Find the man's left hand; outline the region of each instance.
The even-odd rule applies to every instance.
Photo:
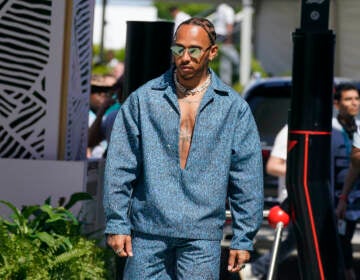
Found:
[[[238,250],[230,249],[229,253],[228,266],[228,271],[234,273],[238,272],[244,267],[245,263],[249,261],[250,259],[250,254],[248,251],[242,250]]]

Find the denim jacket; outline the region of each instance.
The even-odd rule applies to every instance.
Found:
[[[225,203],[228,198],[233,219],[234,236],[231,243],[231,249],[253,250],[252,240],[262,222],[263,198],[263,175],[260,143],[256,125],[248,105],[240,95],[220,80],[211,69],[211,83],[201,102],[197,115],[188,158],[184,170],[180,166],[179,150],[180,112],[175,87],[172,77],[173,68],[159,77],[148,82],[132,93],[121,107],[114,124],[109,147],[105,171],[104,206],[106,218],[106,226],[105,233],[120,234],[129,234],[133,230],[150,234],[181,238],[218,240],[222,239],[222,230],[225,218]]]

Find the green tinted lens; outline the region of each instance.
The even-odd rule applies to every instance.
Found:
[[[196,59],[198,59],[201,55],[201,49],[197,47],[190,47],[188,50],[190,56]]]
[[[175,45],[176,46],[172,46],[171,48],[171,52],[172,50],[173,55],[178,56],[182,56],[184,53],[185,49],[184,47]]]

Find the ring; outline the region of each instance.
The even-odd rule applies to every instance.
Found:
[[[124,249],[123,248],[115,250],[116,255],[117,254],[121,254],[121,251],[122,253]]]

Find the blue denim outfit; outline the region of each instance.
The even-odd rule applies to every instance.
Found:
[[[149,235],[137,232],[133,232],[132,240],[134,257],[127,258],[124,274],[124,280],[142,280],[146,279],[177,280],[214,280],[219,279],[220,255],[221,257],[220,240],[198,240],[190,239],[172,238],[155,235]]]
[[[105,233],[120,234],[129,234],[133,231],[154,235],[177,238],[212,240],[221,240],[225,214],[225,202],[227,197],[230,204],[233,220],[234,236],[231,243],[233,249],[253,250],[252,240],[262,222],[263,196],[263,183],[261,149],[256,125],[248,105],[239,94],[220,80],[211,69],[211,84],[203,97],[197,115],[190,150],[185,168],[181,170],[179,154],[180,111],[172,75],[173,68],[159,77],[148,82],[132,93],[122,105],[116,118],[111,137],[106,164],[105,175],[104,204],[106,219]]]

